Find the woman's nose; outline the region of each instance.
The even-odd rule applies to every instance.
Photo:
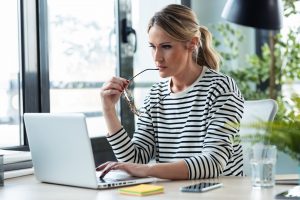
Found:
[[[163,61],[163,57],[160,51],[158,50],[157,49],[154,53],[154,61],[157,62],[162,62]]]

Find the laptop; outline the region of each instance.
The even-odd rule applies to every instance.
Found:
[[[133,177],[122,171],[111,171],[101,180],[99,177],[101,172],[96,172],[93,154],[90,140],[87,129],[86,120],[84,114],[78,113],[52,114],[54,113],[24,113],[24,120],[34,168],[34,173],[37,179],[42,182],[81,187],[97,189],[102,189],[151,182],[156,181],[156,178],[152,177],[143,178]]]

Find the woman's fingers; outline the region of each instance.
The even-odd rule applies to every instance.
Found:
[[[110,170],[120,170],[124,171],[133,176],[140,177],[147,177],[149,172],[150,166],[146,164],[128,163],[123,162],[119,162],[112,166],[111,166]]]
[[[102,171],[102,173],[100,176],[100,178],[104,178],[104,176],[112,170],[120,170],[124,171],[133,176],[142,177],[146,177],[148,176],[149,166],[145,164],[128,163],[118,162],[107,162],[101,165],[96,168],[97,171]]]
[[[118,90],[114,89],[105,89],[107,90],[102,90],[101,93],[102,97],[103,96],[109,95],[107,96],[113,95],[117,95],[122,93],[123,91]]]
[[[118,94],[122,93],[125,88],[127,87],[129,82],[126,79],[118,77],[112,77],[109,81],[104,83],[101,89],[102,96],[103,95],[109,95]]]
[[[111,82],[107,82],[104,86],[103,84],[102,91],[111,90],[119,90],[117,91],[122,92],[124,88],[123,86],[117,83]]]
[[[115,170],[122,170],[126,171],[124,168],[124,163],[121,163],[119,162],[114,165],[110,167],[112,168],[110,169]]]
[[[109,163],[110,163],[112,162],[107,162],[103,164],[102,164],[97,167],[96,166],[96,171],[100,171],[104,169]]]
[[[118,162],[108,162],[104,163],[104,164],[97,167],[96,170],[97,171],[102,171],[102,175],[101,173],[100,178],[103,178],[107,173],[113,169],[114,169],[114,166],[118,165]]]
[[[123,78],[119,77],[113,77],[106,83],[111,84],[118,85],[122,88],[124,88],[128,85],[129,81]]]

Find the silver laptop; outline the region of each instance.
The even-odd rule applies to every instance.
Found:
[[[96,172],[95,167],[93,154],[90,139],[88,135],[85,117],[83,114],[77,113],[60,114],[42,113],[24,113],[24,119],[29,145],[31,151],[35,175],[38,180],[43,182],[74,186],[98,189],[116,187],[156,181],[156,178],[151,177],[147,178],[130,177],[127,173],[120,171],[112,171],[107,174],[103,180],[98,179],[100,174]]]

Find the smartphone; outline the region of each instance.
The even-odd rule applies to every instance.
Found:
[[[224,184],[220,183],[216,183],[202,182],[201,183],[193,185],[182,187],[181,186],[180,191],[185,192],[203,192],[217,188],[221,187]]]
[[[276,195],[275,198],[276,199],[280,199],[285,200],[283,199],[292,200],[299,200],[300,198],[300,186],[295,186],[294,188],[290,189],[287,191],[285,191]]]

